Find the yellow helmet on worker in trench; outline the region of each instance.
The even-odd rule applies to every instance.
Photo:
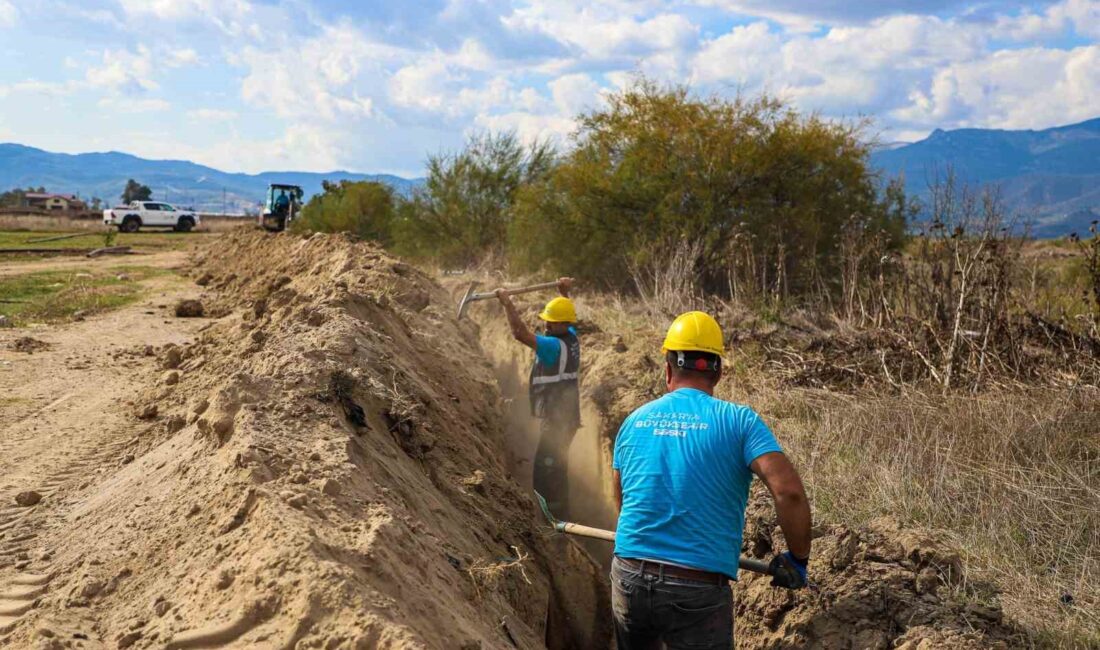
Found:
[[[724,338],[720,327],[716,320],[708,314],[698,311],[693,311],[682,314],[675,319],[669,329],[662,346],[662,354],[671,351],[696,351],[705,352],[721,356],[724,352]]]
[[[576,312],[574,303],[568,298],[564,297],[557,297],[548,302],[538,317],[544,321],[549,322],[560,322],[571,323],[576,322]]]

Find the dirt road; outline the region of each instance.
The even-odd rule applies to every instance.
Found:
[[[93,493],[108,468],[127,462],[122,450],[141,424],[128,401],[143,388],[155,359],[151,350],[166,343],[184,344],[204,322],[196,319],[177,319],[169,311],[176,300],[194,294],[196,287],[177,275],[157,276],[143,283],[146,297],[127,307],[66,325],[0,330],[0,635],[11,629],[50,587],[54,550],[67,541],[57,536],[74,505]],[[71,266],[70,260],[44,260],[5,267],[3,273],[27,272]],[[183,254],[173,252],[144,257],[143,262],[162,267],[178,266]],[[19,505],[15,497],[28,492],[36,493],[41,500],[33,505]],[[37,497],[26,496],[20,500],[27,504]]]

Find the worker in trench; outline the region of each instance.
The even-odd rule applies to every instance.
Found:
[[[760,477],[771,493],[788,550],[772,559],[773,585],[795,589],[806,586],[806,570],[811,548],[811,511],[800,477],[768,427],[751,408],[714,398],[714,390],[722,375],[723,335],[717,322],[705,312],[688,312],[678,317],[669,329],[662,348],[667,394],[636,409],[623,423],[616,438],[613,459],[613,478],[619,514],[611,574],[615,632],[619,650],[657,649],[663,641],[667,648],[733,648],[733,616],[730,580],[736,580],[750,483],[754,475]]]
[[[573,283],[572,278],[563,277],[556,282],[560,296],[549,301],[538,316],[545,324],[543,334],[535,334],[524,322],[505,290],[497,289],[495,293],[504,308],[514,338],[534,351],[536,356],[530,372],[529,389],[531,415],[537,419],[539,436],[533,467],[533,488],[546,499],[551,511],[566,516],[569,512],[568,456],[571,443],[580,425],[579,373],[581,360],[579,340],[576,329],[576,308],[568,294]]]

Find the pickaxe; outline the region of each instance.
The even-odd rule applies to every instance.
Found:
[[[615,532],[586,526],[569,522],[559,521],[552,515],[544,498],[536,491],[535,493],[543,513],[556,531],[567,534],[598,539],[615,542]],[[768,563],[763,561],[741,556],[739,560],[739,569],[775,576],[775,572]]]
[[[491,292],[475,293],[478,282],[472,282],[459,304],[458,309],[457,316],[460,320],[465,314],[468,306],[472,302],[494,298],[496,297],[495,292]],[[556,288],[559,285],[557,281],[504,290],[508,296]]]

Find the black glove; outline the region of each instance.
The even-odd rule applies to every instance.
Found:
[[[774,557],[769,566],[769,572],[773,577],[770,585],[790,589],[800,589],[808,585],[807,570],[808,558],[802,559],[796,557],[788,551]]]

